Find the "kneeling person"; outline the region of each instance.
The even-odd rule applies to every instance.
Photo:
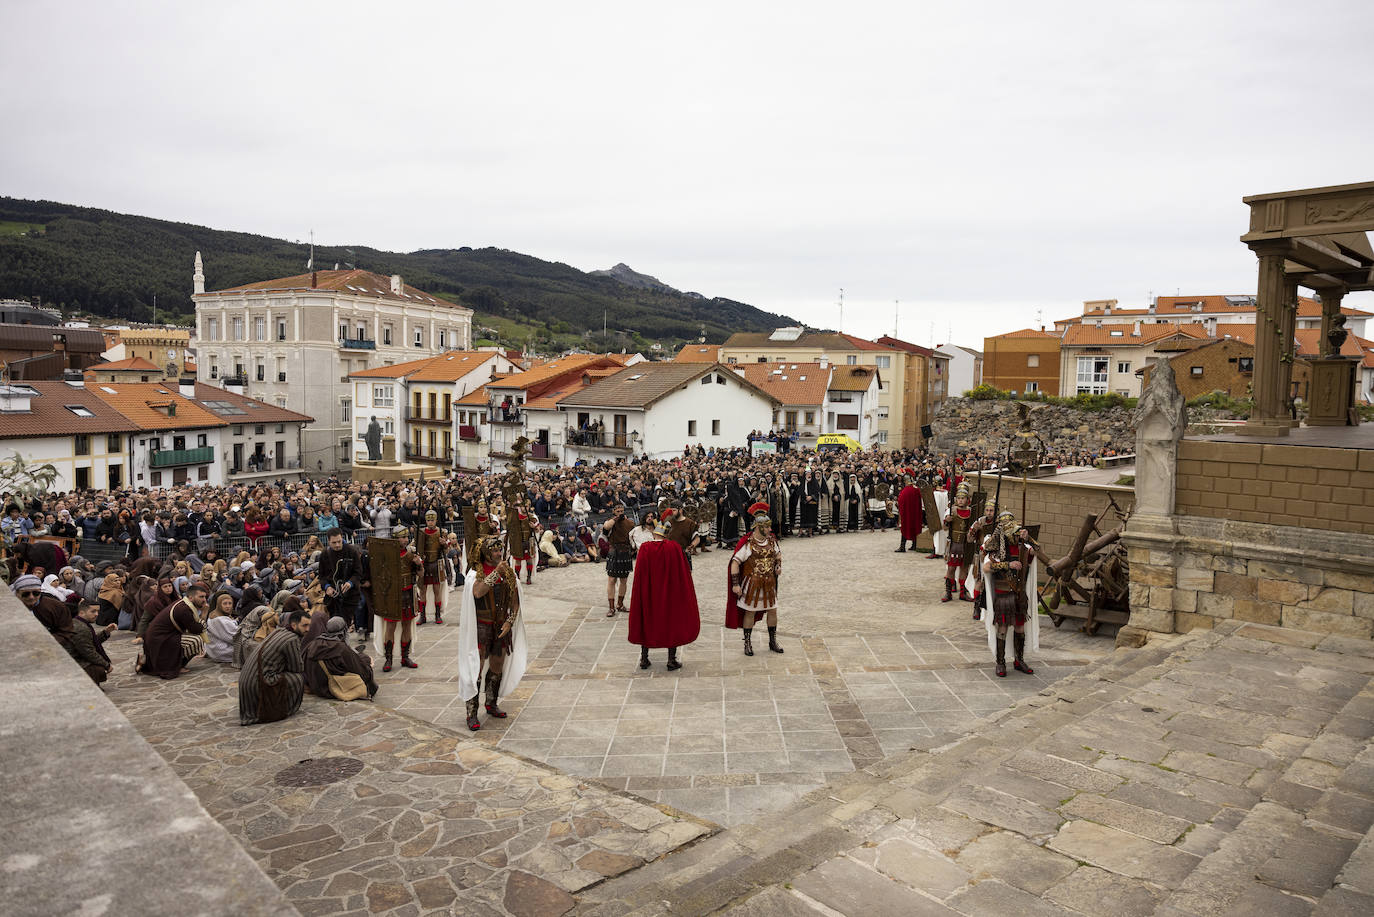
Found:
[[[275,629],[248,657],[239,678],[240,721],[243,726],[280,721],[297,712],[304,697],[304,666],[301,639],[309,630],[310,614],[303,611],[295,611],[286,616],[285,625]]]

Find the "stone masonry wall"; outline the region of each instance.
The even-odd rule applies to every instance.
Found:
[[[1180,443],[1175,511],[1179,514],[1287,526],[1374,535],[1374,451],[1316,447],[1186,439]]]
[[[1036,404],[1032,408],[1031,425],[1042,437],[1052,453],[1082,450],[1096,451],[1110,446],[1126,453],[1134,450],[1135,439],[1132,411],[1123,408],[1089,412],[1053,404]],[[936,452],[951,452],[975,449],[999,454],[1004,447],[1008,434],[1020,426],[1016,402],[951,398],[942,407],[932,425],[935,435],[931,448]]]
[[[1131,624],[1167,633],[1211,627],[1221,618],[1366,638],[1374,636],[1374,536],[1179,515],[1174,516],[1172,533],[1128,532],[1126,539],[1131,570]]]

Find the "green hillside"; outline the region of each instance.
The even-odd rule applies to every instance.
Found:
[[[191,270],[195,251],[203,252],[208,289],[217,289],[304,272],[306,250],[296,242],[51,202],[0,198],[0,298],[41,299],[44,304],[103,316],[149,321],[155,295],[159,320],[191,319]],[[720,342],[732,332],[766,330],[795,321],[726,299],[708,299],[666,288],[629,287],[612,276],[588,274],[566,265],[502,249],[439,249],[397,254],[361,246],[315,247],[315,266],[331,269],[336,262],[384,274],[400,274],[415,287],[475,309],[474,323],[497,330],[502,343],[565,346],[580,343],[595,347],[643,346],[656,341],[669,348],[705,333],[709,342]],[[612,333],[602,340],[603,319]]]

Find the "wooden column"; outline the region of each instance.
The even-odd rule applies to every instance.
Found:
[[[1259,259],[1253,388],[1253,410],[1247,423],[1235,431],[1241,435],[1286,436],[1289,429],[1287,404],[1291,365],[1284,367],[1282,357],[1293,349],[1291,333],[1285,341],[1285,313],[1290,309],[1287,300],[1289,285],[1284,269],[1286,242],[1275,244],[1260,242],[1251,244]]]
[[[1341,303],[1346,292],[1344,288],[1329,288],[1321,290],[1320,297],[1322,310],[1319,345],[1319,352],[1322,357],[1338,356],[1339,352],[1333,349],[1328,341],[1328,335],[1333,328],[1335,319],[1340,313]]]

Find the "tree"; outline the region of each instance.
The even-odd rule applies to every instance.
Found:
[[[28,463],[21,454],[16,453],[11,460],[0,462],[0,492],[13,494],[28,498],[50,490],[59,473],[57,468],[49,463],[39,465]]]

